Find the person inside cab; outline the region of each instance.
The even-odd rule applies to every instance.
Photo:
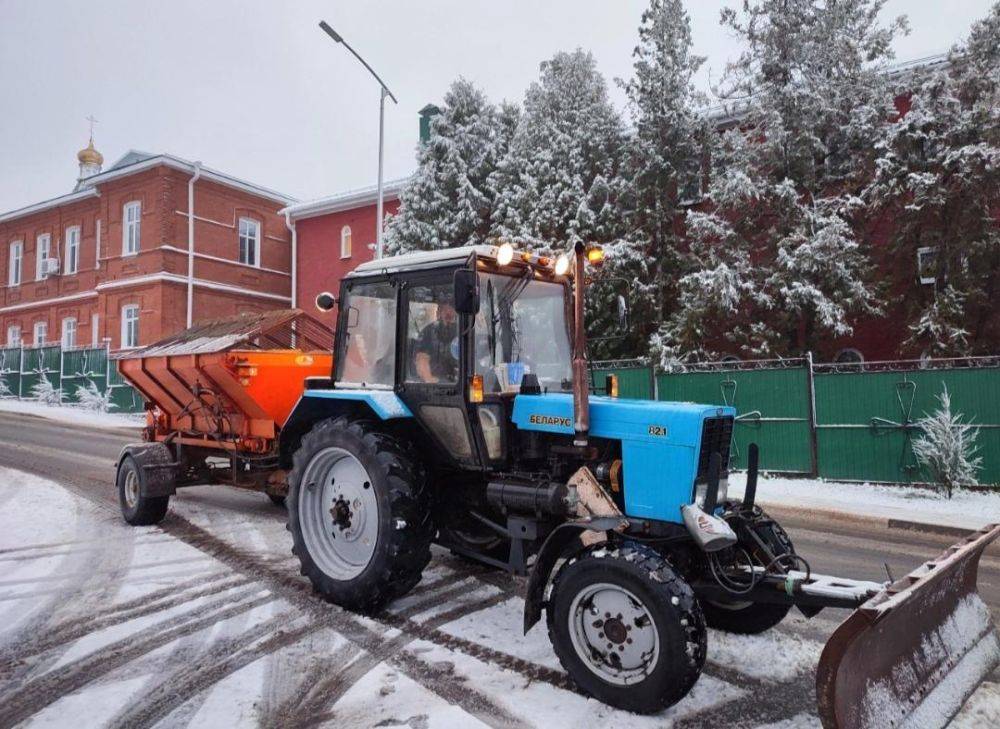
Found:
[[[415,356],[414,363],[417,374],[420,380],[427,383],[448,382],[456,382],[458,375],[458,344],[457,315],[452,301],[442,301],[437,305],[435,318],[422,329],[415,345]]]

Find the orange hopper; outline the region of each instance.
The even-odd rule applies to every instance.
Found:
[[[146,440],[162,440],[227,450],[269,453],[275,449],[275,437],[302,393],[306,377],[332,375],[332,334],[328,328],[297,309],[248,314],[205,322],[146,347],[117,354],[120,372],[147,400]]]

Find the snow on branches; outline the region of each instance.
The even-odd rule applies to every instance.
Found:
[[[950,396],[947,387],[943,387],[942,393],[938,396],[939,406],[935,412],[921,419],[916,423],[923,433],[912,442],[913,451],[919,461],[929,472],[934,481],[951,497],[956,487],[973,485],[977,483],[976,475],[983,459],[976,455],[978,451],[976,444],[978,432],[974,425],[963,422],[963,414],[952,412]]]
[[[55,406],[61,404],[62,391],[54,385],[45,373],[41,372],[38,382],[33,385],[30,392],[31,398],[43,404]]]
[[[89,380],[87,384],[78,386],[75,391],[75,397],[78,405],[84,409],[102,413],[106,413],[117,406],[112,401],[112,393],[110,388],[102,392],[93,380]]]

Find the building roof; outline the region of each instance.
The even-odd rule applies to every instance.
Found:
[[[939,53],[887,66],[885,73],[887,77],[897,82],[901,79],[907,79],[919,73],[947,68],[951,61],[948,53]],[[716,126],[724,126],[738,121],[744,117],[748,104],[745,98],[734,102],[718,104],[704,108],[701,113]]]
[[[0,222],[4,222],[56,207],[100,195],[95,186],[107,181],[134,174],[159,165],[163,165],[192,174],[198,164],[169,154],[155,154],[134,150],[130,150],[106,170],[81,180],[72,192],[0,214]],[[201,177],[231,187],[286,205],[295,202],[294,198],[265,187],[257,185],[207,167],[201,166]]]
[[[375,203],[377,199],[377,186],[372,185],[312,200],[291,204],[279,211],[282,214],[287,214],[293,220],[305,219],[356,208],[361,206]],[[384,199],[398,199],[400,192],[413,177],[406,177],[384,182],[383,195]]]

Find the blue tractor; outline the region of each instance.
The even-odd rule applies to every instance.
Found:
[[[464,557],[527,577],[524,622],[526,632],[545,616],[552,645],[564,667],[583,691],[613,706],[646,714],[681,700],[697,681],[706,658],[707,627],[754,634],[775,626],[793,606],[809,616],[828,606],[855,608],[884,589],[882,584],[814,576],[781,527],[755,504],[756,448],[751,447],[747,490],[739,502],[726,497],[734,415],[732,407],[618,398],[613,377],[598,395],[591,393],[583,321],[584,281],[602,251],[578,245],[572,254],[552,260],[502,245],[414,253],[364,263],[343,280],[339,295],[322,294],[316,305],[339,310],[332,377],[307,379],[305,392],[280,433],[280,467],[287,471],[289,528],[302,571],[325,599],[353,610],[372,613],[418,584],[435,542]]]

